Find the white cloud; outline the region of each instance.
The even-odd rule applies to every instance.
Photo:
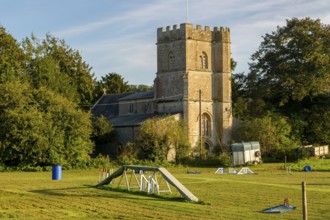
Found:
[[[22,7],[10,7],[17,9],[14,16],[10,13],[5,13],[6,8],[0,7],[0,22],[13,25],[7,29],[18,29],[12,33],[23,30],[30,30],[26,36],[37,29],[38,33],[46,33],[50,31],[56,37],[64,38],[72,48],[78,49],[86,60],[93,68],[98,77],[112,71],[120,73],[129,81],[133,83],[147,82],[147,84],[152,84],[156,70],[156,28],[178,24],[186,22],[186,0],[138,0],[132,0],[118,1],[112,0],[92,2],[87,0],[83,1],[77,6],[75,1],[59,0],[52,4],[39,0],[43,5],[42,9],[38,7],[42,4],[26,4]],[[237,71],[247,73],[249,58],[256,51],[262,40],[262,36],[275,30],[277,26],[284,26],[287,19],[294,17],[302,18],[303,17],[320,18],[323,23],[330,24],[330,7],[329,0],[231,0],[227,1],[213,0],[189,0],[189,19],[191,23],[210,26],[225,26],[231,28],[232,50],[232,56],[238,62]],[[38,11],[43,11],[43,17],[45,25],[41,25]],[[13,19],[21,14],[25,16],[24,11],[29,13],[26,20],[22,17]],[[65,3],[68,7],[64,9],[59,6]],[[5,7],[10,8],[8,2]],[[55,23],[60,21],[65,23]]]

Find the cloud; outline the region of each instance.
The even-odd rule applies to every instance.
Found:
[[[130,27],[140,27],[145,25],[156,20],[161,19],[161,15],[167,11],[168,16],[171,12],[171,2],[178,2],[175,0],[169,0],[165,1],[160,1],[152,2],[148,4],[142,4],[138,7],[118,14],[120,15],[115,15],[110,12],[108,16],[96,21],[91,22],[86,24],[81,24],[73,26],[70,26],[64,29],[57,31],[53,34],[65,37],[72,37],[81,35],[89,32],[91,33],[102,28],[106,28],[113,25],[119,29],[116,30],[122,30],[127,29]]]
[[[77,46],[95,69],[97,75],[103,75],[108,72],[116,71],[124,75],[126,79],[137,83],[141,81],[152,83],[156,69],[156,29],[159,27],[183,23],[186,21],[186,0],[157,0],[151,1],[143,0],[133,4],[128,0],[120,4],[125,4],[124,11],[115,11],[99,17],[99,19],[81,24],[70,26],[53,33],[64,38],[68,38],[73,42],[78,42]],[[323,23],[330,24],[330,5],[328,0],[316,0],[312,1],[306,0],[255,0],[251,1],[243,0],[220,1],[216,0],[189,0],[189,18],[191,23],[211,26],[230,26],[232,39],[232,56],[238,63],[237,72],[247,72],[250,57],[258,48],[262,40],[262,36],[275,30],[277,26],[284,26],[287,19],[294,17],[302,18],[303,17],[320,18]]]

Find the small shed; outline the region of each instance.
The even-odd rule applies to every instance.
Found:
[[[261,162],[261,160],[260,143],[256,141],[251,141],[253,142],[245,142],[232,144],[231,147],[233,159],[233,165],[241,165],[250,163],[257,164]]]

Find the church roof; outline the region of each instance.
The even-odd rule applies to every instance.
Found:
[[[154,97],[154,92],[152,91],[149,91],[145,92],[136,92],[128,95],[124,97],[119,99],[119,101],[128,100],[145,99],[149,99]]]
[[[154,114],[150,113],[148,114],[139,114],[125,115],[112,118],[110,118],[110,123],[115,127],[122,127],[133,126],[137,126],[141,125],[144,121],[155,116]]]
[[[93,114],[93,115],[98,116],[103,115],[108,118],[110,119],[110,118],[118,116],[119,112],[119,101],[131,100],[146,99],[150,99],[154,97],[154,93],[151,91],[147,91],[149,92],[138,92],[132,93],[112,94],[104,94],[93,107],[91,110]]]
[[[97,117],[101,115],[105,116],[110,122],[114,127],[121,127],[140,126],[144,121],[157,115],[171,115],[176,113],[159,114],[155,113],[134,114],[134,113],[130,114],[120,115],[119,112],[119,104],[121,101],[125,101],[143,99],[151,99],[154,97],[154,93],[151,91],[147,92],[137,92],[133,93],[115,94],[104,94],[93,107],[91,110],[92,114]]]
[[[104,94],[93,107],[91,110],[93,114],[94,115],[98,117],[98,116],[103,115],[108,118],[110,118],[118,115],[119,113],[119,107],[118,100],[122,98],[131,94],[133,93],[124,93],[122,94]]]

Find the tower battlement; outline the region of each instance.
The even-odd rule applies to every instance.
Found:
[[[165,27],[161,27],[157,29],[157,43],[162,43],[179,40],[184,40],[189,39],[196,40],[207,41],[211,42],[218,41],[230,42],[230,29],[227,27],[214,27],[212,32],[209,26],[205,26],[203,30],[201,25],[196,25],[196,27],[189,23],[184,23],[179,26],[177,25],[173,25],[173,27],[169,26]]]

